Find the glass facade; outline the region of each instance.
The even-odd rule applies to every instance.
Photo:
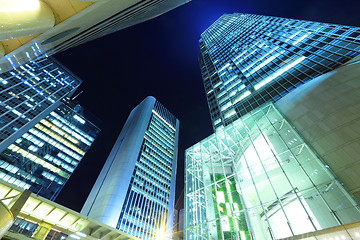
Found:
[[[58,101],[71,94],[81,84],[81,80],[76,77],[53,59],[49,58],[36,61],[31,61],[26,64],[8,72],[0,74],[0,142],[7,138],[19,129],[28,123],[38,115]]]
[[[200,66],[214,129],[227,125],[266,102],[270,101],[274,102],[299,86],[316,77],[332,70],[360,54],[360,28],[315,22],[257,15],[233,13],[224,15],[202,33],[199,45],[200,50],[199,57]]]
[[[68,235],[59,231],[52,229],[51,228],[52,225],[43,223],[42,224],[19,217],[17,217],[9,230],[11,232],[19,233],[28,237],[29,238],[39,239],[50,240],[66,240],[71,239]]]
[[[0,153],[0,178],[8,182],[25,189],[29,189],[36,194],[51,200],[54,200],[86,152],[89,148],[100,131],[97,127],[75,110],[80,110],[80,106],[72,107],[64,103],[47,116],[41,120],[32,128],[11,144],[7,149]]]
[[[81,107],[70,101],[66,100],[77,88],[82,82],[68,70],[54,59],[48,58],[36,61],[31,61],[15,69],[0,75],[0,178],[25,189],[29,189],[36,194],[49,199],[54,200],[92,143],[99,132],[98,128],[81,115]]]
[[[116,228],[141,239],[154,239],[157,235],[165,232],[168,212],[172,210],[170,199],[172,181],[175,177],[174,167],[176,167],[176,160],[174,166],[174,157],[177,141],[177,135],[176,131],[177,125],[177,119],[164,107],[157,101],[156,101],[152,111],[149,123],[144,135],[144,137],[131,180]]]
[[[185,239],[278,239],[348,223],[360,220],[360,211],[358,203],[350,196],[342,184],[334,175],[329,168],[304,141],[301,137],[279,112],[271,102],[251,111],[224,128],[220,128],[212,135],[186,150],[185,175]]]

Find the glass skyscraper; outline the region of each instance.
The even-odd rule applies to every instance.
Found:
[[[257,15],[235,13],[233,14],[225,14],[201,34],[199,60],[206,93],[214,129],[220,126],[225,126],[264,103],[270,101],[275,102],[294,89],[316,77],[332,70],[360,54],[360,28],[323,23]]]
[[[83,214],[141,239],[171,239],[172,235],[177,157],[178,146],[179,122],[166,108],[153,97],[148,97],[131,112],[98,178],[81,211]]]
[[[0,178],[10,183],[12,183],[25,189],[29,189],[33,192],[50,200],[54,200],[81,160],[93,142],[100,131],[97,127],[83,116],[80,111],[81,107],[70,102],[67,102],[62,104],[39,122],[36,125],[13,142],[7,149],[0,153]]]
[[[50,200],[54,200],[98,134],[100,130],[84,116],[82,108],[68,98],[82,82],[69,71],[53,59],[45,59],[37,62],[31,62],[11,71],[0,75],[1,102],[0,107],[1,112],[0,119],[0,178],[25,189],[29,189],[33,192]]]
[[[20,67],[0,75],[0,140],[0,150],[3,150],[8,140],[13,141],[17,130],[33,125],[52,111],[61,104],[61,99],[71,95],[80,85],[82,81],[53,59],[48,58],[38,61],[32,61]]]
[[[185,151],[185,239],[281,239],[336,226],[360,220],[360,211],[358,202],[344,184],[333,171],[334,163],[343,161],[346,155],[344,150],[352,140],[345,140],[339,126],[346,126],[356,132],[358,123],[350,125],[357,113],[351,108],[359,99],[359,94],[344,95],[340,93],[336,95],[339,101],[325,101],[332,98],[327,95],[334,93],[333,87],[344,93],[356,88],[359,75],[355,65],[359,61],[360,28],[289,19],[236,13],[224,15],[211,26],[201,35],[199,60],[215,133]],[[317,124],[323,130],[320,137],[312,133],[306,126],[312,126],[315,116],[325,118],[327,113],[332,123]],[[342,113],[352,120],[342,119],[332,109],[347,109]],[[344,154],[331,155],[334,150],[342,150]],[[351,65],[351,73],[345,76],[346,67]],[[336,77],[344,86],[340,87],[334,83]],[[357,155],[352,153],[351,159],[356,162]],[[293,116],[304,115],[300,120]],[[341,144],[336,143],[338,138],[342,140]],[[349,168],[354,165],[348,165],[341,170]],[[311,99],[303,105],[306,98]],[[322,107],[315,103],[322,102]],[[331,145],[330,149],[323,146]],[[290,122],[287,117],[295,121]],[[330,136],[334,132],[339,134]]]

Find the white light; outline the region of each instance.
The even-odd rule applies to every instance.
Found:
[[[224,83],[225,86],[235,79],[236,79],[237,75],[236,75],[234,76],[233,76]]]
[[[224,65],[218,72],[219,73],[231,65],[228,63]]]
[[[74,115],[73,117],[82,124],[86,123],[84,122],[86,121],[77,115]]]
[[[254,88],[256,90],[260,89],[262,87],[276,78],[285,72],[292,68],[296,65],[298,64],[306,58],[305,56],[301,56],[303,57],[299,57],[294,61],[290,64],[289,64],[282,68],[277,71],[266,78],[255,85]]]
[[[0,0],[0,12],[14,12],[28,10],[35,10],[39,9],[40,5],[39,1],[37,0],[10,0],[12,1],[6,0]]]
[[[217,191],[216,194],[216,199],[217,203],[225,203],[225,199],[224,192],[222,191]]]
[[[240,231],[240,234],[241,240],[246,240],[246,236],[244,232],[242,231]]]
[[[28,147],[28,149],[35,152],[38,151],[38,148],[32,145]]]
[[[257,60],[252,63],[247,67],[243,70],[246,71],[249,69],[258,62],[261,62],[264,58],[272,53],[278,49],[280,47],[275,47],[274,49],[267,53]],[[251,70],[255,72],[257,70]],[[252,74],[251,72],[249,75]]]
[[[271,62],[281,54],[279,53],[277,53],[267,59],[259,65],[257,66],[247,74],[245,74],[246,77],[250,77],[249,76],[265,66],[266,65]]]
[[[81,232],[78,232],[74,233],[82,237],[86,237],[87,235]]]
[[[230,226],[229,219],[226,215],[226,217],[224,217],[220,220],[221,228],[222,226],[222,231],[230,231]]]
[[[221,111],[224,111],[232,106],[232,103],[230,102],[226,103],[225,105],[221,107]]]
[[[236,112],[234,108],[231,109],[224,114],[224,118],[226,119],[232,117],[230,116],[236,115]]]
[[[156,240],[165,240],[166,238],[165,232],[161,227],[161,230],[160,228],[156,234]]]
[[[163,118],[159,115],[161,114],[159,114],[154,110],[151,111],[158,117],[167,125],[173,130],[176,131],[176,129],[169,123]]]
[[[303,40],[308,36],[311,34],[309,33],[308,33],[304,35],[294,42],[293,41],[292,45],[295,45]]]
[[[247,91],[245,92],[234,99],[233,104],[235,104],[251,94],[251,92],[249,91]]]

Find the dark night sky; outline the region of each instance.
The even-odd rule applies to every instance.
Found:
[[[131,110],[148,95],[154,96],[180,120],[180,136],[177,181],[177,207],[181,207],[183,203],[181,194],[183,189],[184,155],[184,150],[213,133],[197,57],[198,51],[198,41],[201,33],[224,13],[250,13],[341,24],[346,25],[360,26],[359,0],[304,0],[300,1],[280,0],[195,0],[152,20],[123,30],[55,55],[57,59],[83,80],[80,90],[85,91],[75,100],[103,122],[101,127],[102,131],[69,180],[58,197],[57,202],[79,212]]]

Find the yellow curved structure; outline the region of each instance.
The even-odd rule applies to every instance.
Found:
[[[38,0],[0,0],[0,41],[10,39],[32,35],[42,33],[47,30],[53,27],[55,23],[55,18],[53,13],[50,7],[45,3]]]
[[[7,206],[0,201],[0,238],[4,237],[3,236],[10,227],[12,224],[14,220],[14,217],[10,210],[7,207]]]
[[[4,56],[5,56],[5,50],[4,46],[0,43],[0,58]]]

